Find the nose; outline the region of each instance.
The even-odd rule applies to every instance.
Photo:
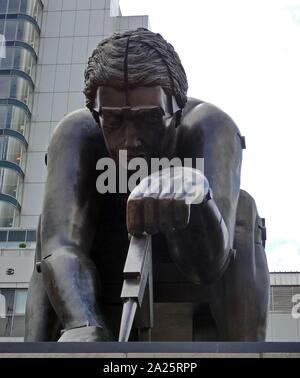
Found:
[[[132,149],[137,148],[141,146],[141,142],[138,137],[134,123],[130,121],[126,121],[125,126],[126,133],[125,138],[125,147],[128,149]]]

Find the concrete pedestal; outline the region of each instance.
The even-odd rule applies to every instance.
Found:
[[[154,342],[132,342],[124,343],[110,342],[88,343],[52,343],[44,342],[42,343],[0,343],[0,358],[110,358],[212,358],[270,358],[275,357],[296,358],[300,358],[300,343],[260,342]]]

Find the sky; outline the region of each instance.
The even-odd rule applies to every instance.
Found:
[[[300,0],[133,0],[120,0],[122,15],[149,15],[151,31],[159,33],[172,44],[179,55],[187,74],[189,85],[188,95],[214,104],[230,115],[246,138],[247,147],[243,154],[242,177],[241,188],[247,190],[255,199],[260,216],[266,218],[267,232],[266,252],[270,271],[300,271],[300,140]]]

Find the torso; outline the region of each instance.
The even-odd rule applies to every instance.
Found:
[[[111,282],[122,281],[123,275],[122,274],[129,246],[129,242],[126,224],[126,211],[127,195],[113,194],[105,194],[98,198],[101,202],[100,219],[97,235],[92,253],[92,259],[96,264],[100,273],[101,277],[104,282]],[[153,249],[154,262],[160,264],[168,264],[172,262],[168,252],[167,245],[164,235],[160,233],[152,237],[153,241],[152,243]],[[183,112],[183,120],[190,111],[203,102],[195,99],[190,99]],[[180,147],[180,140],[178,144]]]

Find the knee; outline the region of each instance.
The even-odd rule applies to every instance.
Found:
[[[52,253],[46,256],[42,259],[40,267],[42,272],[48,271],[49,269],[53,269],[57,271],[68,269],[83,264],[87,257],[82,253],[75,247],[71,246],[65,246],[54,250]]]

